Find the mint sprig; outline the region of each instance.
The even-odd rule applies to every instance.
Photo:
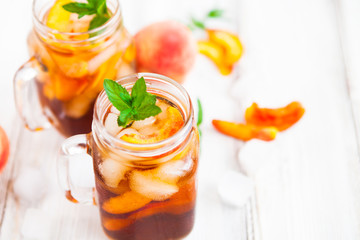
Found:
[[[141,76],[136,82],[133,87],[130,95],[127,90],[115,81],[108,79],[104,79],[104,88],[108,97],[109,101],[121,112],[117,120],[118,125],[122,127],[127,127],[131,122],[145,119],[152,116],[156,116],[157,114],[161,113],[161,108],[155,105],[156,101],[156,96],[152,94],[147,92],[146,87],[145,79]]]
[[[92,20],[90,23],[88,30],[91,30],[96,28],[99,27],[105,23],[110,19],[110,15],[107,8],[106,1],[107,0],[87,0],[88,3],[85,3],[73,2],[63,5],[64,9],[69,12],[78,14],[79,19],[85,16],[86,15],[92,15],[96,14],[96,15]]]
[[[224,13],[224,10],[220,9],[212,9],[214,10],[210,10],[203,19],[204,20],[197,19],[193,17],[191,17],[191,21],[189,25],[188,23],[188,27],[192,30],[199,29],[203,30],[206,29],[206,21],[210,18],[219,18],[223,17]]]

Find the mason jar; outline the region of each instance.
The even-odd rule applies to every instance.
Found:
[[[132,38],[124,26],[119,0],[107,0],[107,6],[111,16],[109,20],[100,27],[84,32],[61,32],[47,26],[46,22],[49,12],[55,1],[51,0],[33,0],[33,28],[28,37],[28,47],[31,58],[16,72],[14,83],[16,106],[27,128],[31,130],[39,130],[53,126],[63,135],[68,137],[77,134],[90,132],[94,105],[96,97],[103,87],[104,78],[116,79],[121,76],[134,73],[134,64],[135,52]],[[79,28],[80,23],[76,16],[74,20],[74,28]]]
[[[188,235],[193,228],[197,187],[197,175],[199,152],[199,136],[194,117],[193,105],[188,94],[180,84],[164,76],[146,73],[141,73],[121,78],[117,82],[130,91],[138,78],[144,77],[147,87],[147,91],[168,102],[180,112],[183,118],[183,124],[177,132],[166,139],[155,142],[142,144],[127,142],[110,133],[105,126],[106,117],[111,110],[112,106],[105,92],[101,92],[96,100],[92,125],[92,132],[86,135],[78,135],[68,138],[62,145],[58,162],[59,178],[68,199],[81,203],[96,203],[99,209],[103,229],[107,236],[112,239],[132,240],[137,239],[155,239],[159,240],[180,239]],[[95,183],[95,196],[92,188],[80,188],[73,183],[68,167],[74,159],[88,154],[92,158]]]

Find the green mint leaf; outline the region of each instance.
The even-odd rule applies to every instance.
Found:
[[[146,90],[146,85],[145,81],[143,77],[141,77],[141,78],[137,80],[133,87],[131,92],[131,96],[133,100],[132,106],[136,108],[140,107],[140,106],[143,102],[144,98],[145,98],[147,93]]]
[[[100,15],[108,15],[107,7],[106,2],[106,0],[97,0],[99,1],[95,1],[95,5],[97,10],[97,14]]]
[[[86,15],[91,15],[96,13],[96,9],[92,8],[92,7],[85,3],[71,2],[73,3],[70,3],[63,5],[63,8],[67,11],[72,13],[76,13],[83,16]]]
[[[117,120],[118,125],[125,128],[129,123],[131,121],[132,113],[133,110],[129,108],[127,109],[126,109],[122,111],[121,111],[120,115]]]
[[[89,5],[93,6],[95,9],[96,7],[98,0],[87,0]]]
[[[108,97],[110,101],[119,111],[123,111],[129,109],[131,109],[132,100],[130,95],[126,89],[116,82],[112,80],[108,79],[104,79],[104,88]]]
[[[220,9],[215,9],[211,10],[208,14],[207,17],[212,18],[218,18],[223,16],[224,12],[224,10]]]
[[[106,3],[106,0],[87,0],[88,2],[89,3],[84,3],[74,2],[63,5],[64,9],[69,12],[78,14],[79,19],[85,16],[86,15],[92,15],[96,14],[96,15],[92,20],[90,23],[88,30],[91,30],[101,26],[102,25],[108,21],[110,17],[108,11]]]
[[[197,99],[198,109],[198,117],[197,124],[198,128],[202,123],[203,119],[203,112],[202,105],[200,99]]]
[[[205,29],[205,24],[202,22],[194,18],[192,18],[192,24],[196,27],[201,29]]]
[[[90,23],[88,31],[89,30],[91,30],[101,26],[108,21],[109,18],[101,15],[96,15],[92,20]]]
[[[151,116],[155,116],[161,112],[161,108],[156,105],[156,96],[147,92],[146,87],[145,79],[143,78],[138,79],[132,88],[131,95],[128,93],[126,89],[116,82],[109,79],[104,79],[104,88],[109,99],[112,104],[120,111],[120,115],[117,120],[119,126],[126,127],[132,121],[143,120]]]
[[[136,113],[133,118],[135,120],[143,120],[151,116],[155,116],[162,112],[161,108],[155,105],[146,105],[146,106],[136,110]]]

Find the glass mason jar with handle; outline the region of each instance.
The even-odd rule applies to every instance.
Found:
[[[77,134],[90,132],[95,99],[103,87],[103,79],[107,78],[116,79],[121,76],[134,73],[134,62],[135,52],[132,38],[123,25],[121,10],[118,0],[107,0],[107,6],[111,16],[109,20],[101,26],[88,31],[89,22],[93,16],[86,16],[79,19],[77,14],[67,12],[61,7],[66,3],[71,2],[66,0],[33,0],[33,22],[34,26],[28,37],[28,47],[31,58],[17,71],[14,80],[15,99],[18,110],[28,129],[33,130],[39,130],[53,126],[64,136],[71,136]],[[62,32],[56,29],[64,29],[69,32]]]
[[[195,121],[191,100],[183,87],[174,81],[161,75],[144,73],[127,76],[117,81],[130,92],[137,78],[144,77],[147,87],[147,91],[157,96],[158,105],[163,111],[152,120],[145,120],[133,123],[131,127],[122,129],[114,134],[113,127],[109,127],[108,120],[115,111],[104,90],[100,93],[95,104],[92,128],[92,133],[70,137],[63,143],[58,160],[58,170],[59,178],[68,199],[74,202],[87,203],[94,203],[93,196],[99,208],[103,230],[109,238],[126,240],[141,239],[155,239],[159,240],[180,239],[189,234],[193,226],[197,186],[196,182],[199,148],[199,136]],[[92,157],[96,192],[94,196],[92,187],[85,188],[75,185],[69,170],[72,161],[82,155],[88,155]],[[165,133],[168,129],[173,130],[177,125],[177,131],[167,138],[157,141],[147,141]],[[136,141],[127,141],[123,139],[131,139]]]

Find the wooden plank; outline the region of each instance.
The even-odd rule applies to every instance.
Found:
[[[242,160],[241,164],[256,181],[260,224],[263,239],[359,239],[359,220],[360,212],[358,206],[359,179],[360,173],[352,116],[347,91],[341,51],[336,21],[335,6],[331,1],[256,1],[241,1],[240,14],[240,29],[246,52],[241,64],[241,78],[233,93],[245,106],[254,101],[263,106],[274,107],[284,105],[294,100],[300,100],[306,108],[306,113],[302,120],[290,130],[279,134],[277,139],[271,146],[272,151],[252,159]],[[261,152],[263,144],[255,150]]]

